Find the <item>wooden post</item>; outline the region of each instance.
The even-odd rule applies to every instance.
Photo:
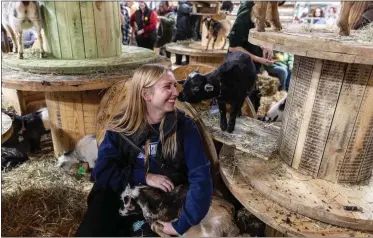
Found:
[[[44,28],[51,52],[55,58],[70,59],[102,58],[119,56],[122,52],[121,39],[121,29],[119,17],[120,11],[118,2],[109,2],[97,1],[95,2],[41,2],[43,15],[46,23]]]

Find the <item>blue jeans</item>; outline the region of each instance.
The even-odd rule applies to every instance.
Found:
[[[280,81],[282,91],[283,90],[288,91],[289,85],[290,84],[291,72],[289,69],[289,68],[281,66],[273,66],[275,67],[269,68],[267,70],[268,74],[274,77],[278,77]]]

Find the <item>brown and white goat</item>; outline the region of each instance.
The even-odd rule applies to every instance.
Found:
[[[221,49],[225,49],[224,48],[226,44],[229,32],[231,28],[231,24],[230,20],[222,20],[218,21],[209,16],[202,20],[202,23],[204,23],[208,31],[207,39],[208,39],[206,47],[207,51],[211,40],[212,38],[213,40],[212,49],[214,49],[215,44],[218,38],[222,39],[224,43],[222,45]]]
[[[256,30],[259,32],[264,32],[265,30],[266,22],[269,22],[274,30],[279,32],[282,28],[280,21],[278,9],[278,6],[279,2],[277,1],[255,1],[252,12],[252,19],[253,21],[256,25]]]
[[[365,10],[373,8],[373,2],[369,1],[352,1],[354,2],[348,1],[343,1],[342,4],[338,23],[337,24],[340,30],[339,33],[342,36],[349,36],[350,34],[350,30],[353,26],[358,20],[365,11]]]
[[[125,190],[121,195],[121,199],[123,203],[123,208],[120,209],[119,213],[123,216],[127,216],[133,214],[137,214],[141,208],[141,210],[145,219],[149,224],[154,232],[163,237],[169,236],[163,232],[163,226],[157,221],[166,222],[171,222],[177,220],[185,202],[188,187],[184,185],[178,185],[173,191],[166,193],[159,189],[147,186],[137,186],[133,187],[127,186]],[[183,236],[204,237],[238,236],[239,230],[234,221],[234,207],[229,203],[217,197],[213,197],[210,208],[207,214],[200,224],[192,227]]]
[[[12,40],[13,44],[13,52],[16,53],[18,52],[18,57],[23,60],[23,30],[32,28],[34,26],[37,33],[38,38],[40,42],[40,58],[44,57],[43,41],[41,33],[42,25],[42,20],[39,3],[36,1],[21,1],[17,2],[2,2],[3,16],[2,23],[9,34]]]

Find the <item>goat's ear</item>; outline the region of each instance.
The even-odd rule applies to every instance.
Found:
[[[204,89],[206,92],[210,92],[214,90],[214,86],[210,84],[206,84],[204,87]]]
[[[177,84],[184,85],[186,81],[186,80],[184,79],[185,80],[180,80],[176,81],[179,83]]]

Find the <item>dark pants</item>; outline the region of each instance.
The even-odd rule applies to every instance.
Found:
[[[139,47],[145,48],[153,50],[154,48],[155,40],[150,37],[136,37],[137,45]]]
[[[281,86],[281,90],[283,90],[288,91],[290,83],[291,75],[292,72],[289,69],[289,68],[281,66],[274,66],[268,69],[267,70],[268,74],[275,77],[278,77],[280,81]]]
[[[189,39],[187,37],[182,35],[178,33],[175,33],[177,34],[173,37],[172,42],[176,42],[178,41],[185,40]],[[183,55],[177,54],[175,54],[176,59],[176,63],[174,64],[178,65],[182,65],[182,59]],[[186,64],[189,64],[189,56],[187,55],[185,55],[186,59]]]
[[[135,215],[124,217],[119,214],[119,210],[121,206],[120,196],[121,195],[110,190],[100,189],[94,186],[88,197],[88,208],[78,229],[75,236],[80,237],[99,237],[106,236],[104,237],[132,236],[156,236],[158,235],[151,231],[150,227],[146,222],[138,231],[134,231],[133,227],[135,222],[144,220],[143,215]]]

